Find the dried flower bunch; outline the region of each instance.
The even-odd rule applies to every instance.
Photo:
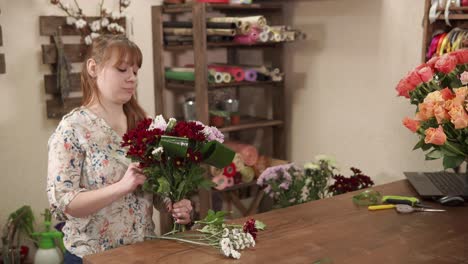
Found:
[[[67,15],[66,21],[67,25],[72,26],[79,30],[86,45],[90,45],[93,41],[96,38],[103,34],[125,34],[125,28],[119,24],[121,18],[125,17],[125,11],[131,3],[130,0],[119,0],[119,10],[111,12],[104,7],[104,0],[101,0],[99,7],[100,13],[99,18],[90,22],[90,18],[84,15],[82,10],[76,0],[74,0],[74,4],[72,5],[62,0],[50,0],[51,4],[55,5],[65,12]]]

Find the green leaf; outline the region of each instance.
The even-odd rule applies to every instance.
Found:
[[[426,160],[434,160],[439,159],[443,157],[443,153],[439,150],[435,149],[430,152],[426,154]]]
[[[423,147],[424,143],[424,138],[421,138],[418,142],[413,148],[413,150],[415,150]]]
[[[166,178],[160,177],[162,178],[158,178],[159,188],[158,187],[157,193],[166,194],[170,192],[170,185]]]
[[[202,183],[201,181],[199,185],[201,188],[208,189],[215,186],[215,184],[211,181],[205,179],[204,181],[203,179]]]
[[[465,160],[465,156],[444,156],[443,163],[444,168],[446,169],[450,168],[454,168],[458,166]]]
[[[449,149],[445,146],[441,146],[440,149],[443,155],[446,156],[456,157],[459,154],[455,153]]]
[[[430,149],[431,147],[432,149],[432,145],[428,144],[422,144],[424,145],[420,148],[424,151],[426,151]]]
[[[258,220],[256,220],[255,223],[255,228],[257,228],[259,230],[265,230],[266,226],[267,225],[262,222]]]

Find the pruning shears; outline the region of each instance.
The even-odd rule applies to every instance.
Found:
[[[389,209],[396,208],[396,205],[407,205],[412,207],[421,208],[433,208],[430,206],[422,204],[418,198],[414,197],[388,195],[390,196],[383,196],[381,202],[383,203],[380,205],[369,206],[368,209],[372,211],[376,210]]]

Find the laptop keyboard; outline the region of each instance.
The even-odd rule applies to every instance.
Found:
[[[442,193],[447,194],[452,194],[459,195],[464,193],[464,184],[455,174],[451,175],[447,173],[443,172],[435,172],[427,173],[428,172],[424,173],[430,180]]]

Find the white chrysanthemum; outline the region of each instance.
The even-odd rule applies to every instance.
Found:
[[[154,129],[159,129],[163,131],[165,131],[167,127],[167,124],[165,120],[162,115],[157,115],[153,120],[149,128],[149,130]]]
[[[86,45],[91,45],[92,44],[92,40],[91,35],[89,35],[85,37],[84,40],[84,41]]]
[[[319,170],[320,168],[320,166],[314,163],[310,162],[305,164],[304,163],[304,168],[306,169],[315,170]]]
[[[251,234],[249,233],[246,234],[248,240],[249,240],[251,247],[255,247],[255,240]]]
[[[74,25],[76,22],[77,21],[75,17],[69,16],[67,17],[66,18],[66,24],[69,25]]]
[[[236,236],[240,233],[239,230],[240,229],[235,228],[233,230],[232,228],[232,233],[235,237]]]
[[[233,248],[237,250],[241,247],[240,246],[238,242],[239,241],[233,241]]]
[[[101,19],[101,26],[103,27],[107,27],[109,24],[109,19],[108,18],[105,18]]]
[[[225,248],[221,248],[221,252],[226,256],[229,257],[231,253],[231,248],[229,247],[223,247]]]
[[[80,19],[75,22],[75,26],[77,29],[81,29],[85,27],[87,23],[84,19]]]
[[[224,228],[223,231],[222,237],[225,238],[229,236],[229,229],[228,228]]]
[[[157,156],[161,155],[164,151],[163,147],[159,147],[155,149],[154,149],[152,153],[153,155]]]
[[[232,251],[230,252],[232,257],[236,259],[239,259],[241,255],[239,251],[234,250],[230,250]]]
[[[224,238],[220,240],[220,244],[221,248],[228,247],[229,247],[230,243],[230,239],[228,238]]]
[[[175,118],[170,118],[167,123],[167,128],[165,129],[172,130],[172,128],[176,125],[177,121]]]
[[[334,157],[326,155],[319,155],[315,156],[315,158],[317,161],[323,161],[327,162],[330,166],[336,167],[336,161]]]

